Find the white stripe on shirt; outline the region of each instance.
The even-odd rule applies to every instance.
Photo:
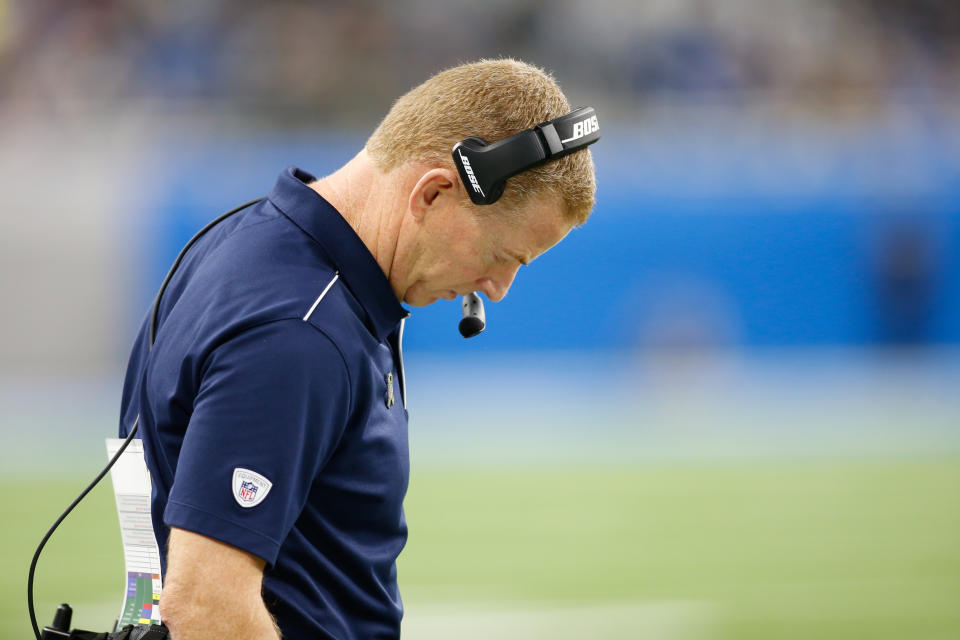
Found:
[[[339,278],[339,272],[337,271],[331,281],[325,287],[303,318],[303,322],[308,320],[320,302],[328,292],[333,285]]]

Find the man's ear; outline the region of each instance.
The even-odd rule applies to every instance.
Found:
[[[420,219],[426,215],[428,211],[448,206],[458,202],[459,178],[454,170],[443,168],[432,168],[421,175],[411,191],[408,203],[408,208],[415,218]]]

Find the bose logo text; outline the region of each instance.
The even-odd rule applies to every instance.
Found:
[[[587,119],[575,123],[573,127],[573,133],[571,137],[560,141],[562,143],[566,143],[586,136],[599,130],[599,126],[596,114],[595,115]]]
[[[467,157],[462,154],[459,150],[457,150],[464,168],[475,191],[481,194],[481,196],[485,197],[485,195],[480,187],[477,179],[475,176],[469,161]]]

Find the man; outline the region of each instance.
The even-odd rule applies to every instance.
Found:
[[[175,640],[262,638],[391,638],[398,637],[402,612],[394,563],[407,538],[402,503],[408,480],[407,415],[400,345],[406,304],[421,306],[478,290],[494,301],[504,298],[519,268],[553,246],[590,214],[596,189],[590,152],[579,151],[511,178],[500,201],[482,208],[472,204],[449,151],[468,135],[496,142],[571,110],[556,84],[540,70],[510,59],[468,64],[442,72],[400,98],[360,152],[342,168],[321,181],[294,167],[283,172],[267,198],[218,223],[185,253],[159,303],[153,349],[148,315],[132,353],[123,395],[121,436],[137,422],[153,484],[152,516],[165,570],[160,612]]]

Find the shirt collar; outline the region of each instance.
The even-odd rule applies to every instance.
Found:
[[[335,208],[307,184],[317,180],[312,174],[292,166],[285,168],[267,197],[280,211],[321,246],[334,263],[344,281],[362,305],[370,318],[378,340],[383,341],[409,313],[400,304],[385,274],[367,247],[349,224]]]

